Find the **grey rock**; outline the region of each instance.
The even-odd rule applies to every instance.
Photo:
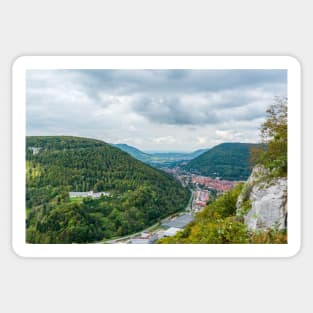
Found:
[[[248,230],[254,231],[272,228],[279,230],[285,229],[287,226],[287,178],[268,178],[268,171],[261,167],[255,167],[237,201],[237,215],[244,217],[244,222],[247,226]],[[243,205],[248,199],[252,207],[246,212]]]

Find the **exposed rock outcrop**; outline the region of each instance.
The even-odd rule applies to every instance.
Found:
[[[272,228],[279,230],[287,228],[287,178],[270,178],[269,172],[262,167],[255,167],[250,176],[237,200],[237,215],[243,217],[244,222],[247,226],[248,230],[254,231]]]

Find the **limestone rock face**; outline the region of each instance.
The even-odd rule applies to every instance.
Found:
[[[261,167],[255,167],[237,201],[237,215],[243,217],[248,229],[252,231],[261,230],[272,228],[279,230],[285,229],[287,226],[287,178],[268,178],[268,171]]]

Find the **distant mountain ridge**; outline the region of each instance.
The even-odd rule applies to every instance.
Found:
[[[130,145],[124,144],[118,143],[120,144],[114,144],[112,145],[128,153],[133,157],[141,161],[149,164],[154,165],[161,163],[173,162],[182,161],[187,161],[192,159],[200,155],[209,149],[201,149],[194,151],[190,153],[178,152],[149,152],[151,153],[144,152]]]
[[[151,152],[148,154],[154,157],[172,158],[176,158],[185,160],[189,160],[194,158],[209,150],[209,148],[202,148],[204,149],[199,149],[192,152]]]
[[[200,175],[209,176],[214,178],[219,177],[228,180],[246,180],[249,176],[253,167],[250,163],[250,149],[253,147],[261,147],[261,144],[243,143],[222,143],[205,152],[204,153],[188,162],[183,168],[189,171]]]
[[[211,149],[209,148],[202,148],[204,149],[199,149],[192,152],[188,154],[191,158],[192,159],[197,157],[201,155]]]
[[[113,146],[114,146],[125,152],[126,152],[136,159],[141,161],[144,162],[149,162],[150,158],[151,160],[151,155],[148,154],[132,146],[126,145],[128,144],[124,144],[118,143],[120,144],[113,144]]]

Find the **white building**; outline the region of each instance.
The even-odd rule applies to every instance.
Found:
[[[34,155],[38,154],[42,148],[40,147],[29,147],[29,150],[31,150],[33,154]]]
[[[69,192],[69,197],[72,198],[81,198],[90,197],[94,199],[100,198],[102,196],[108,196],[111,194],[108,192],[97,192],[89,191],[87,192]]]

